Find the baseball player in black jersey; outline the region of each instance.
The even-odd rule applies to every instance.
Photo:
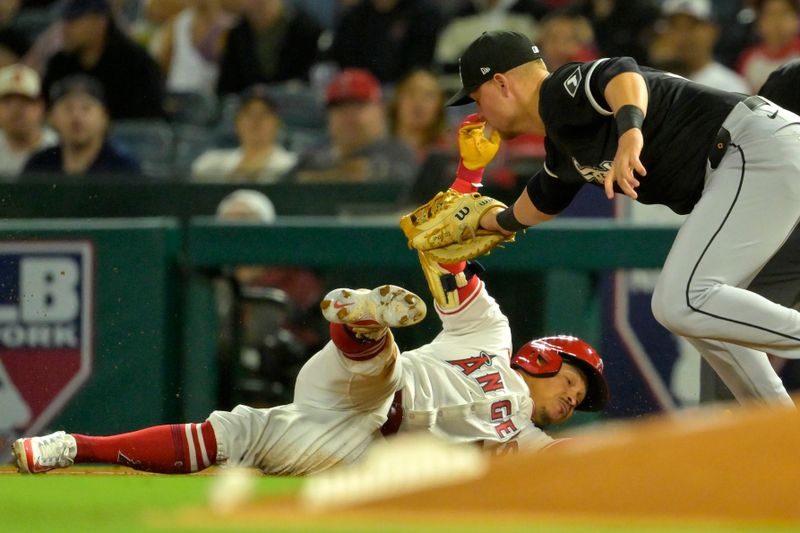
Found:
[[[455,106],[475,101],[484,120],[506,139],[528,132],[545,135],[546,157],[543,169],[531,178],[525,190],[510,208],[492,210],[479,221],[483,229],[511,232],[549,220],[562,211],[586,183],[604,187],[608,199],[620,192],[644,204],[663,204],[680,214],[689,214],[679,232],[663,268],[653,296],[652,309],[658,321],[697,348],[739,400],[752,399],[782,403],[792,403],[764,353],[800,359],[800,313],[746,289],[750,283],[787,240],[800,218],[800,117],[759,96],[752,97],[715,90],[666,72],[639,66],[633,59],[624,57],[569,64],[548,73],[537,47],[518,32],[486,32],[469,46],[459,61],[463,88],[447,103]]]

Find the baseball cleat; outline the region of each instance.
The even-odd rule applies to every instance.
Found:
[[[324,317],[329,321],[335,323],[364,326],[404,327],[416,324],[423,320],[426,315],[426,305],[420,297],[405,289],[392,285],[385,285],[372,289],[350,289],[344,288],[336,289],[328,293],[320,305]]]
[[[18,468],[21,473],[42,473],[57,468],[69,467],[73,464],[77,449],[76,442],[73,436],[60,431],[45,436],[17,439],[12,446],[12,451],[16,458]]]

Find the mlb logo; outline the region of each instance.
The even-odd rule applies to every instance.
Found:
[[[10,459],[9,446],[14,439],[27,434],[35,434],[47,426],[91,375],[93,357],[94,305],[94,256],[91,242],[48,241],[22,242],[0,241],[0,460]]]

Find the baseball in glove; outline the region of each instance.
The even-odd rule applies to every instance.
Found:
[[[400,226],[408,240],[409,247],[426,252],[432,260],[442,263],[451,264],[470,259],[489,253],[492,249],[504,242],[513,242],[514,236],[482,229],[479,224],[482,216],[489,210],[496,207],[505,208],[505,204],[494,199],[475,193],[461,193],[451,189],[439,193],[427,203],[401,218]]]

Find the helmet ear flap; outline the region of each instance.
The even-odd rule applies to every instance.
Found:
[[[535,340],[527,343],[521,347],[511,359],[511,367],[520,369],[532,376],[537,377],[549,377],[557,374],[560,370],[563,363],[563,359],[558,348],[545,342],[539,340]]]

